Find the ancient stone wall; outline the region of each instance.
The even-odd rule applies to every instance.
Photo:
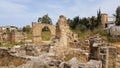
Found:
[[[11,39],[10,34],[5,33],[1,33],[0,38],[1,36],[0,40],[1,38],[1,43],[6,43],[10,42],[10,37]]]
[[[51,33],[51,37],[55,35],[55,26],[54,25],[44,24],[33,22],[32,25],[32,36],[33,34],[32,38],[32,42],[35,43],[40,43],[42,41],[41,36],[42,29],[45,27],[48,27]]]
[[[97,37],[95,38],[91,38],[90,41],[90,49],[89,60],[93,59],[96,60],[101,60],[102,62],[102,68],[109,68],[107,67],[112,68],[116,68],[116,61],[117,55],[116,48],[112,45],[111,45],[106,42],[101,39],[103,38]]]
[[[112,36],[113,41],[118,42],[120,41],[120,26],[114,26],[109,29],[108,30],[108,35],[109,33],[111,37]]]
[[[13,43],[24,42],[26,38],[26,34],[22,32],[18,32],[17,30],[13,30],[9,32],[2,32],[0,35],[0,37],[1,41],[0,39],[1,43],[5,44],[4,43],[6,44],[7,43]]]
[[[16,31],[17,30],[13,30],[11,33],[11,42],[15,42],[13,43],[18,42],[24,42],[26,38],[27,37],[25,33]]]
[[[101,47],[98,54],[99,54],[100,59],[101,59],[103,64],[103,68],[109,68],[107,67],[112,68],[116,68],[116,61],[117,55],[116,48],[112,47]]]

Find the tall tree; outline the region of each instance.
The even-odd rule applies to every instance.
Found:
[[[91,23],[90,26],[91,31],[93,31],[96,26],[96,19],[93,15],[90,20]]]
[[[85,28],[89,28],[89,19],[84,17],[85,18],[80,19],[80,24],[84,25],[85,26],[87,27]]]
[[[118,8],[117,6],[116,13],[115,17],[116,15],[116,25],[118,25],[119,27],[120,23],[120,5]]]
[[[96,26],[102,25],[101,24],[101,12],[100,8],[98,12],[97,10],[97,21]]]
[[[38,22],[46,24],[52,24],[52,20],[51,19],[48,15],[47,13],[46,16],[45,14],[42,18],[40,17],[38,18]]]

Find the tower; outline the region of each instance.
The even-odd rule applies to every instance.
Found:
[[[101,20],[102,28],[108,27],[107,26],[108,18],[108,14],[104,14],[106,13],[102,14],[101,15]]]

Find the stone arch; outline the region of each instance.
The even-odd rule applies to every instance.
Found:
[[[55,35],[55,26],[53,25],[48,24],[44,24],[33,22],[32,25],[32,36],[33,34],[32,41],[34,43],[40,43],[42,41],[41,34],[42,30],[44,27],[48,27],[51,33],[51,37]]]

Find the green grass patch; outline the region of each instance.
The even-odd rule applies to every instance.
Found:
[[[32,33],[30,32],[31,33],[27,33],[27,39],[32,39]]]
[[[86,32],[82,32],[78,30],[73,30],[71,31],[78,34],[78,40],[80,41],[84,39],[86,35],[87,36],[92,35],[94,34],[89,30],[84,31]]]
[[[83,32],[78,33],[78,38],[79,36],[78,40],[81,41],[82,40],[87,36],[93,35],[93,34],[89,29],[88,31],[81,33]]]
[[[71,28],[72,32],[73,32],[78,34],[78,38],[80,42],[82,40],[87,36],[92,36],[96,34],[100,34],[102,36],[106,36],[107,38],[107,32],[104,30],[100,28],[97,28],[92,31],[90,30],[83,31],[85,32],[81,32],[80,30],[72,30]],[[110,38],[110,40],[111,40],[111,39]]]
[[[51,35],[50,31],[42,31],[41,34],[42,40],[45,41],[49,41],[51,37]]]
[[[10,43],[0,44],[0,47],[11,47],[18,46],[24,44],[21,42],[17,42],[19,43]]]
[[[93,32],[93,34],[100,34],[102,36],[107,36],[107,32],[105,30],[101,29],[95,29]]]

